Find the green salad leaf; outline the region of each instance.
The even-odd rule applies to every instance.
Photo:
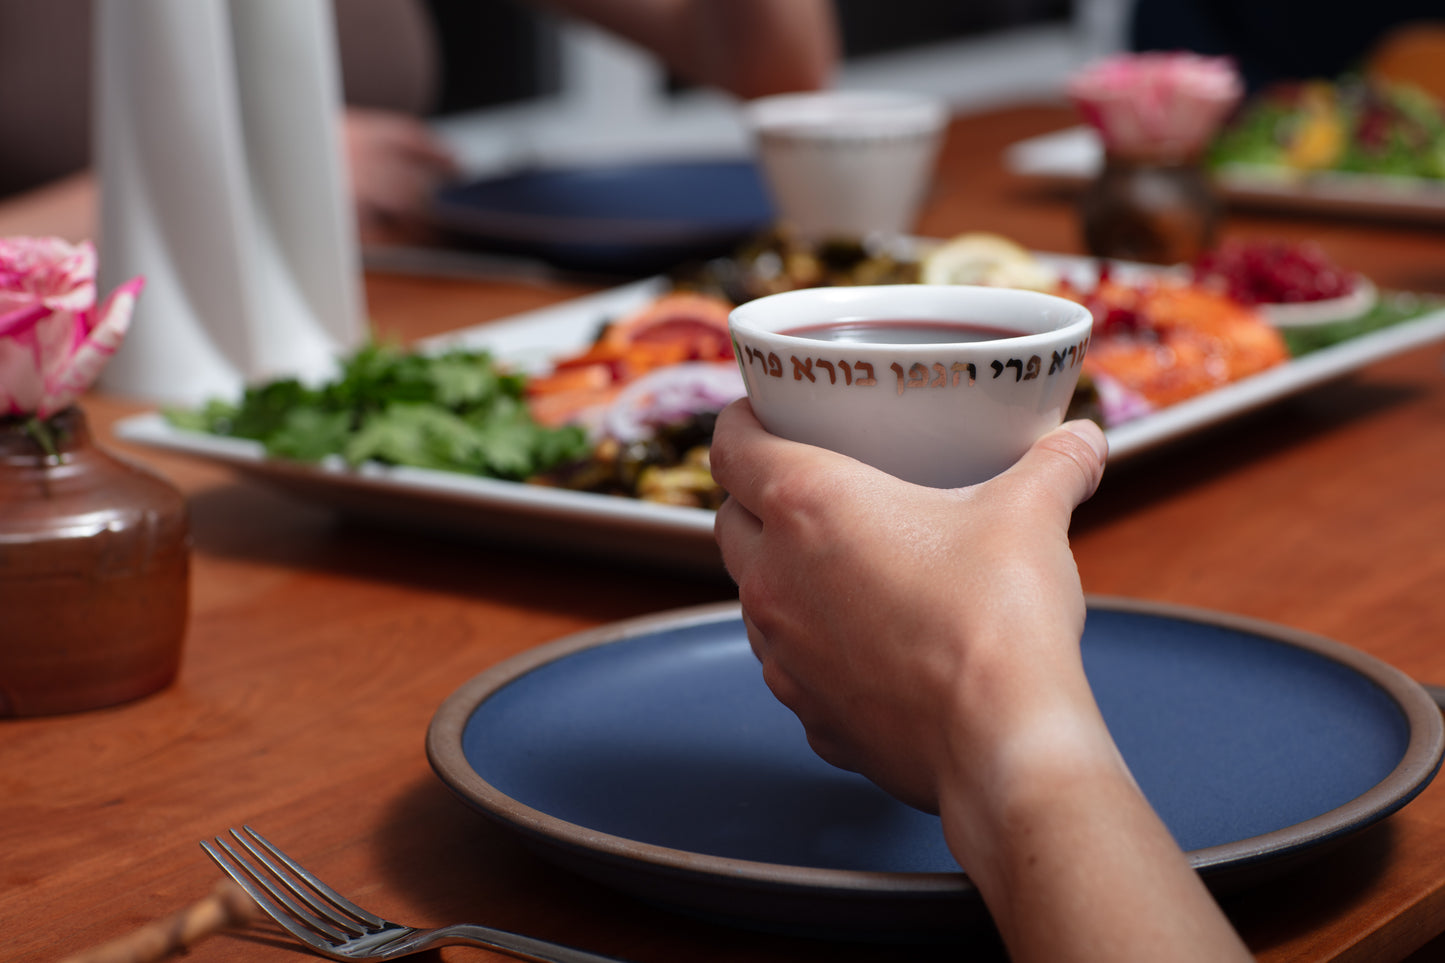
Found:
[[[1384,328],[1416,319],[1445,308],[1445,299],[1405,292],[1388,292],[1382,291],[1376,303],[1361,315],[1332,323],[1280,329],[1291,357],[1296,358]]]
[[[525,376],[500,369],[488,352],[458,349],[431,356],[372,343],[344,359],[337,378],[313,387],[294,379],[280,379],[247,388],[238,402],[212,400],[195,409],[166,411],[169,422],[180,428],[260,441],[270,456],[310,462],[337,455],[353,466],[369,461],[465,473],[521,481],[587,455],[590,446],[583,429],[573,426],[552,429],[534,422],[524,400]]]
[[[1445,179],[1445,105],[1415,86],[1370,81],[1358,76],[1345,76],[1335,81],[1319,80],[1279,84],[1252,97],[1213,141],[1208,156],[1209,166],[1222,171],[1238,166],[1272,170],[1281,176],[1308,176],[1321,171],[1438,180]]]

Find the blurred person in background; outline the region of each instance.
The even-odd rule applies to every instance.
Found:
[[[446,56],[466,56],[466,42],[441,44],[446,19],[469,7],[506,6],[481,0],[335,0],[336,27],[345,102],[344,145],[362,241],[385,237],[391,224],[420,214],[435,186],[458,173],[454,158],[424,122],[445,98]],[[95,187],[90,175],[92,43],[91,0],[0,0],[0,175],[0,234],[54,234],[76,241],[94,236]],[[690,82],[717,87],[744,98],[827,85],[838,57],[838,35],[830,0],[536,0],[535,7],[584,18],[655,53],[674,74]],[[489,56],[478,41],[475,57]]]
[[[1333,79],[1364,66],[1371,54],[1400,31],[1421,24],[1445,25],[1445,9],[1439,0],[1378,0],[1365,4],[1350,0],[1177,0],[1136,0],[1130,28],[1130,45],[1137,50],[1188,50],[1208,55],[1233,57],[1251,92],[1275,83],[1293,80]]]

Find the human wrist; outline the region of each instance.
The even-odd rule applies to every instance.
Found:
[[[974,690],[962,698],[970,704],[970,711],[952,716],[945,741],[947,761],[939,771],[937,790],[939,811],[948,844],[963,868],[979,882],[1002,871],[1014,856],[1008,848],[1031,832],[1040,818],[1057,814],[1060,798],[1084,801],[1103,791],[1138,791],[1097,707],[1080,666],[1076,680],[1068,675],[1021,691],[996,692],[992,699]],[[1000,685],[1018,685],[1014,679]]]

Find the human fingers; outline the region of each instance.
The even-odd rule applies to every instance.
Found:
[[[817,755],[834,766],[858,772],[858,761],[847,738],[839,736],[826,711],[819,713],[814,710],[823,704],[810,694],[808,686],[789,672],[783,664],[772,656],[772,646],[767,635],[755,624],[745,607],[742,613],[742,619],[751,649],[760,664],[763,681],[777,700],[795,714],[803,725],[809,745]]]
[[[446,144],[436,136],[421,122],[408,118],[405,127],[397,132],[395,147],[416,165],[426,168],[441,176],[454,176],[460,173],[460,164],[456,156]]]
[[[744,506],[755,506],[758,502],[759,490],[766,471],[760,463],[768,435],[756,417],[748,400],[743,398],[729,404],[719,415],[715,423],[709,459],[710,469],[714,479],[732,500]]]
[[[719,547],[725,568],[731,577],[736,581],[742,571],[749,567],[757,549],[757,543],[762,531],[761,521],[735,498],[727,497],[715,512],[714,537]]]
[[[1018,462],[1001,476],[1013,483],[1021,483],[1050,498],[1066,515],[1095,493],[1101,481],[1107,459],[1108,443],[1102,429],[1092,421],[1080,419],[1068,422],[1039,438]]]
[[[746,398],[731,403],[717,418],[710,453],[710,468],[716,483],[764,523],[797,521],[801,509],[817,498],[819,489],[836,485],[876,484],[882,473],[846,456],[826,449],[784,439],[767,431],[758,420]]]
[[[371,145],[369,149],[382,150],[406,159],[416,166],[431,169],[437,172],[454,174],[460,171],[455,153],[419,118],[393,111],[361,108],[349,108],[346,113],[346,134],[351,143]]]

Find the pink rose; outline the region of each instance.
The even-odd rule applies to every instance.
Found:
[[[64,409],[89,388],[125,336],[144,279],[136,277],[119,286],[96,310],[96,251],[89,241],[75,246],[58,238],[0,237],[0,416],[33,416],[44,419]]]
[[[1086,121],[1099,131],[1106,146],[1125,153],[1148,156],[1189,156],[1201,151],[1243,94],[1243,84],[1232,60],[1221,57],[1208,57],[1186,52],[1147,52],[1115,55],[1086,67],[1069,80],[1068,92]]]

